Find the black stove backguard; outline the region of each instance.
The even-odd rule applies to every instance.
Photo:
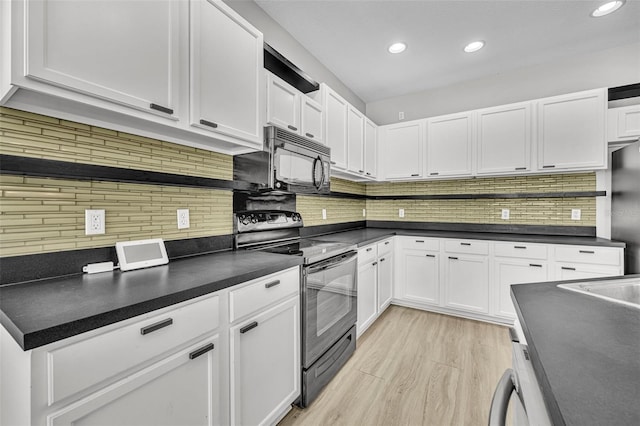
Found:
[[[249,193],[237,191],[233,193],[233,212],[235,213],[243,211],[262,210],[273,210],[296,211],[296,198],[295,194],[289,193]]]

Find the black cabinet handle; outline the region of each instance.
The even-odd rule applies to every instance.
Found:
[[[306,136],[310,138],[314,138],[314,135],[310,133],[305,133]]]
[[[286,126],[291,130],[296,131],[298,130],[297,127],[290,125]]]
[[[416,243],[423,243],[426,241],[424,240],[415,240]]]
[[[595,252],[591,250],[579,250],[579,253],[590,254],[594,254]]]
[[[249,331],[258,326],[258,322],[255,321],[242,328],[240,330],[241,335]]]
[[[526,170],[526,167],[516,167],[515,170]]]
[[[460,244],[464,246],[471,246],[471,243],[467,243],[461,242]]]
[[[381,258],[380,261],[380,262],[384,262],[385,260],[385,258]]]
[[[371,176],[371,173],[367,172],[366,174],[367,176]]]
[[[565,266],[561,267],[561,269],[565,270],[569,270],[574,271],[577,269],[573,267],[563,267]]]
[[[265,288],[270,288],[278,285],[282,282],[280,280],[276,280],[265,284]]]
[[[367,248],[366,251],[368,252],[372,250],[372,248]]]
[[[427,257],[435,258],[436,256],[432,254],[426,254],[426,258]]]
[[[215,123],[207,120],[201,119],[200,120],[200,124],[208,126],[213,128],[217,128],[219,126]]]
[[[373,262],[372,265],[373,266],[377,265],[379,263],[377,262]]]
[[[433,172],[429,174],[432,176],[440,175],[439,174],[439,172]]]
[[[337,163],[334,161],[330,161],[331,166],[332,165],[336,165]]]
[[[189,354],[189,359],[193,360],[194,359],[214,349],[214,344],[210,343],[201,348],[194,351]]]
[[[152,103],[150,104],[150,108],[167,114],[172,115],[173,115],[174,112],[173,109],[172,109],[162,106]]]
[[[417,173],[413,174],[410,175],[413,177],[417,177],[420,175]]]
[[[543,165],[543,168],[555,168],[555,165]]]
[[[357,172],[361,173],[364,173],[364,170],[360,170]]]
[[[458,260],[458,257],[453,257],[449,256],[449,259],[456,260]]]
[[[528,247],[524,246],[514,246],[515,249],[525,249]]]
[[[158,322],[142,328],[140,330],[141,334],[144,335],[148,334],[173,324],[173,320],[172,318],[168,318],[166,319]]]
[[[391,242],[387,241],[383,244],[387,245]]]
[[[530,267],[540,267],[541,269],[542,265],[540,264],[529,264]]]

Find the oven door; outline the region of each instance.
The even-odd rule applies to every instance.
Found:
[[[303,304],[303,347],[302,360],[304,368],[308,368],[355,324],[357,319],[357,253],[353,251],[308,266],[303,269],[303,275],[304,283],[302,292]]]
[[[330,173],[330,162],[328,157],[310,150],[302,149],[296,146],[285,144],[284,145],[275,147],[273,160],[274,188],[278,190],[283,190],[292,192],[313,193],[324,193],[330,191],[329,185]]]

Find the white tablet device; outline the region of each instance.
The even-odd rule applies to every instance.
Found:
[[[135,241],[117,242],[115,246],[119,262],[120,270],[125,271],[166,264],[168,263],[168,258],[163,239],[159,238],[157,239],[141,240]]]

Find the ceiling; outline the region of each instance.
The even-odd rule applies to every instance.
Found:
[[[614,14],[593,19],[589,14],[606,0],[474,0],[468,1],[417,0],[411,1],[351,0],[256,0],[254,1],[365,102],[369,102],[449,85],[511,70],[632,43],[640,43],[640,0],[630,0]],[[473,40],[485,40],[487,45],[481,50],[470,54],[463,52],[463,47]],[[403,41],[409,45],[404,53],[391,55],[386,48],[395,41]]]

